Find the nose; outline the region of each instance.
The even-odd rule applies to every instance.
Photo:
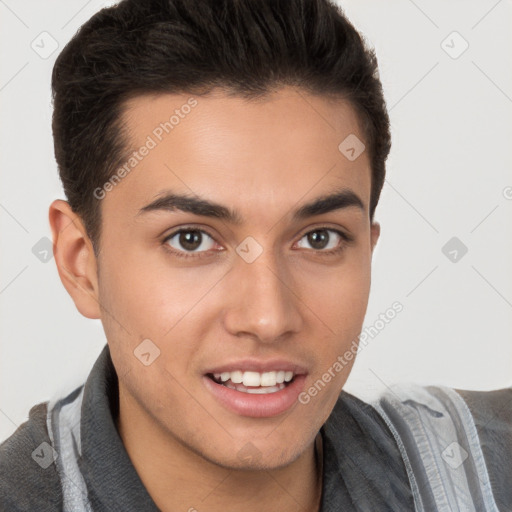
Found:
[[[229,307],[224,310],[224,325],[227,331],[236,336],[249,336],[262,343],[272,343],[282,340],[286,337],[301,330],[303,322],[299,294],[290,272],[286,270],[283,262],[278,262],[270,250],[266,250],[254,261],[249,263],[242,258],[237,258],[232,271],[228,273],[229,278],[230,296]]]

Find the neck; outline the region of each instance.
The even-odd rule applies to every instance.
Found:
[[[231,510],[242,509],[246,512],[266,510],[278,510],[282,512],[318,512],[320,508],[322,483],[322,446],[320,432],[314,442],[294,461],[287,466],[276,469],[258,470],[245,470],[225,468],[205,459],[156,425],[146,415],[132,411],[120,400],[119,417],[117,423],[119,434],[130,458],[144,486],[158,508],[163,512],[185,511],[194,512],[224,512],[228,503]]]

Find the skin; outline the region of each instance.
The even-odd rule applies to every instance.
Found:
[[[351,163],[337,148],[350,133],[365,141],[356,115],[350,104],[285,87],[261,100],[249,101],[217,90],[206,96],[194,96],[199,104],[101,201],[102,221],[101,251],[96,259],[82,222],[62,199],[52,202],[49,214],[59,275],[81,314],[89,318],[101,318],[119,380],[120,397],[119,434],[142,481],[160,510],[282,510],[319,510],[321,466],[315,460],[315,439],[332,410],[354,362],[344,368],[306,405],[297,402],[288,412],[269,418],[253,418],[233,413],[218,402],[203,385],[205,369],[248,357],[265,360],[277,357],[303,364],[308,371],[304,390],[313,385],[350,346],[362,329],[371,284],[371,257],[381,228],[369,219],[371,176],[367,150]],[[127,104],[123,115],[134,149],[140,147],[158,124],[187,102],[191,95],[164,95],[135,97]],[[137,213],[166,189],[196,195],[239,211],[244,221],[240,226],[216,219],[175,210]],[[293,223],[291,216],[295,208],[341,188],[351,189],[361,200],[365,208],[348,207]],[[165,243],[163,238],[188,225],[207,232],[199,249],[182,259],[164,248],[187,253],[177,236]],[[343,245],[341,253],[328,256],[305,236],[316,229],[338,229],[354,237],[349,244],[329,230],[328,249]],[[249,235],[264,249],[255,262],[247,263],[234,249]],[[143,339],[151,339],[161,354],[147,367],[133,353]],[[237,455],[245,445],[256,455],[246,460]]]

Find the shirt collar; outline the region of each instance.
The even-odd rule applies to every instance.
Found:
[[[111,359],[108,345],[106,345],[94,365],[85,384],[82,407],[81,430],[82,456],[79,465],[88,487],[89,499],[95,511],[123,511],[140,510],[155,512],[159,510],[146,490],[131,461],[119,435],[115,423],[119,409],[118,379]]]

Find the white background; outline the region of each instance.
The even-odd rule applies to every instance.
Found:
[[[361,350],[346,389],[365,398],[393,382],[409,380],[461,388],[489,390],[512,385],[512,225],[512,58],[512,2],[489,0],[469,1],[353,0],[341,2],[348,16],[376,50],[392,124],[393,147],[388,162],[388,174],[376,215],[383,231],[374,255],[372,288],[365,326],[371,325],[397,300],[404,309]],[[50,75],[56,56],[82,23],[108,3],[100,1],[28,1],[0,0],[0,156],[1,162],[0,187],[0,441],[12,433],[28,416],[29,408],[82,384],[106,341],[100,321],[81,317],[60,281],[53,258],[43,264],[31,250],[42,237],[51,237],[47,209],[53,198],[64,198],[52,152]],[[45,60],[30,47],[45,30],[57,41],[59,48]],[[456,263],[444,255],[441,248],[455,236],[469,249]],[[463,48],[464,39],[470,47],[457,58],[451,58]]]

